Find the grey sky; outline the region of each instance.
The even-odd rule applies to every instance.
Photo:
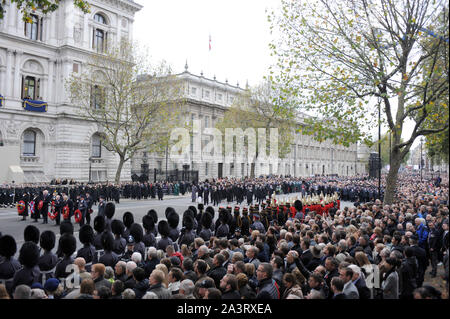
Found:
[[[148,48],[153,62],[164,60],[168,62],[176,73],[183,72],[187,60],[190,72],[199,75],[202,70],[205,77],[211,78],[215,75],[218,81],[224,82],[226,78],[232,86],[238,84],[244,88],[247,80],[251,86],[257,85],[267,73],[270,65],[276,63],[276,58],[270,56],[269,44],[271,39],[266,9],[275,9],[279,7],[279,0],[160,0],[135,0],[144,6],[142,10],[136,14],[134,28],[134,39]],[[406,123],[403,135],[404,139],[412,133],[413,123]],[[211,36],[211,52],[209,48],[209,36]],[[372,134],[377,135],[376,129]],[[414,146],[418,144],[416,139]],[[382,132],[386,131],[385,127]]]

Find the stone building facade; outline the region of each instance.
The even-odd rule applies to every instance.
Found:
[[[28,182],[47,181],[53,178],[64,178],[88,181],[90,175],[92,180],[114,180],[118,158],[102,147],[98,134],[99,129],[96,124],[81,120],[78,111],[78,107],[70,102],[64,82],[72,72],[82,72],[89,55],[95,52],[102,54],[109,43],[115,42],[124,37],[132,40],[134,15],[143,7],[131,0],[91,0],[91,13],[83,14],[79,9],[74,7],[73,0],[65,0],[59,2],[59,7],[55,12],[45,15],[37,9],[32,15],[33,23],[25,23],[22,18],[22,13],[10,1],[6,1],[4,19],[0,21],[0,93],[2,97],[0,109],[0,182],[15,180],[19,182]],[[128,164],[122,171],[122,179],[130,179],[130,169]],[[25,98],[30,98],[25,105]]]
[[[341,176],[348,176],[366,173],[366,161],[363,155],[358,153],[358,148],[356,144],[346,147],[333,144],[329,141],[320,143],[305,135],[297,134],[291,146],[291,153],[283,159],[279,159],[278,163],[274,165],[273,159],[268,159],[255,163],[254,172],[255,176],[266,174],[272,174],[297,176],[327,175],[334,174]],[[201,124],[202,140],[207,139],[207,134],[203,134],[205,128],[212,128],[223,117],[225,112],[233,103],[237,97],[245,89],[240,87],[238,83],[234,85],[218,81],[215,77],[211,79],[190,73],[186,62],[185,71],[177,76],[183,82],[186,104],[184,109],[186,121],[191,122],[198,119]],[[191,139],[191,148],[189,156],[180,162],[171,160],[170,152],[159,154],[148,154],[148,152],[141,152],[135,156],[131,162],[132,174],[140,175],[143,162],[148,164],[150,181],[152,180],[154,169],[161,170],[183,170],[183,166],[199,172],[199,180],[222,177],[242,177],[251,175],[251,164],[238,158],[227,164],[224,158],[214,161],[204,160],[200,153],[199,160],[194,161],[194,152],[198,151],[193,149],[193,143]],[[300,116],[298,122],[300,126],[302,121]],[[359,153],[365,153],[361,149]]]

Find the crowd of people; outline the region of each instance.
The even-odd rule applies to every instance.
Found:
[[[414,176],[400,175],[395,203],[385,206],[375,194],[376,182],[362,178],[321,178],[299,181],[294,178],[264,178],[234,182],[230,179],[194,185],[193,192],[198,196],[198,190],[208,188],[241,186],[259,190],[271,187],[262,200],[243,207],[239,205],[216,208],[200,201],[181,212],[167,206],[164,219],[159,219],[155,210],[151,210],[138,222],[132,212],[125,212],[121,218],[115,218],[115,204],[102,198],[102,207],[93,221],[93,227],[88,223],[82,225],[77,236],[83,247],[78,249],[71,218],[60,223],[60,237],[57,243],[55,233],[51,231],[40,232],[36,226],[28,225],[24,231],[24,242],[19,250],[15,239],[7,234],[0,235],[0,298],[31,299],[293,299],[439,299],[448,295],[448,257],[449,253],[448,224],[449,208],[448,181],[421,180]],[[287,203],[275,202],[270,196],[278,187],[281,192],[317,193],[320,200],[335,192],[353,202],[355,206],[340,208],[335,197],[328,211],[309,208],[305,210],[300,199]],[[433,277],[438,276],[441,262],[444,269],[442,280],[445,288],[439,289],[425,282],[426,271]]]
[[[94,204],[98,203],[101,196],[108,201],[113,201],[120,204],[120,198],[125,198],[135,200],[154,198],[163,199],[164,195],[184,195],[188,192],[191,192],[191,183],[181,181],[179,182],[158,182],[154,183],[142,182],[124,182],[119,184],[115,184],[107,182],[101,183],[81,183],[73,181],[66,181],[52,180],[51,183],[26,184],[18,185],[13,183],[9,184],[0,185],[0,208],[13,208],[19,201],[24,199],[29,202],[37,197],[42,197],[43,190],[48,190],[50,194],[57,193],[61,196],[64,193],[74,202],[78,200],[80,195],[85,195],[89,193]]]

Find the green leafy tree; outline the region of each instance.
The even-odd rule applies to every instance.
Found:
[[[101,135],[102,145],[109,151],[117,154],[120,159],[116,173],[115,182],[119,183],[122,169],[124,164],[135,156],[139,151],[156,152],[161,153],[169,146],[170,129],[180,126],[179,121],[181,109],[179,105],[183,104],[182,93],[182,84],[171,72],[170,68],[164,63],[153,65],[148,65],[147,54],[140,53],[136,45],[123,41],[119,45],[110,47],[105,54],[92,54],[82,74],[73,73],[66,83],[73,104],[79,106],[79,116],[85,120],[97,124]]]
[[[17,7],[23,14],[23,21],[30,23],[32,22],[31,16],[32,12],[38,10],[44,13],[44,14],[53,12],[57,10],[61,1],[62,0],[9,0],[11,5],[15,3]],[[75,6],[77,7],[85,13],[90,12],[90,6],[88,2],[84,0],[73,0]],[[4,19],[4,12],[5,14],[4,5],[6,4],[6,0],[0,0],[0,19]]]
[[[316,139],[330,138],[334,143],[346,145],[359,141],[371,144],[370,132],[378,125],[378,105],[381,109],[381,124],[386,125],[392,133],[392,165],[387,177],[384,201],[387,205],[393,202],[400,166],[417,137],[440,133],[448,127],[448,119],[442,123],[434,121],[432,125],[426,125],[436,114],[435,103],[448,112],[449,81],[448,76],[448,49],[449,27],[447,1],[409,0],[332,0],[294,1],[282,0],[280,12],[271,12],[268,17],[273,31],[280,35],[271,45],[273,52],[279,58],[276,66],[272,68],[272,77],[288,92],[296,97],[304,111],[316,115],[325,115],[329,120],[321,121],[308,120],[303,131],[313,132]],[[401,136],[405,136],[404,127],[406,121],[413,121],[414,128],[402,143]]]

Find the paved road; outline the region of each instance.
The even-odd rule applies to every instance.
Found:
[[[151,209],[155,209],[158,215],[158,220],[165,219],[165,209],[170,206],[174,208],[176,212],[182,216],[185,210],[191,205],[197,206],[197,204],[192,202],[190,193],[188,196],[174,196],[166,197],[162,202],[155,199],[141,200],[121,200],[120,204],[116,204],[116,210],[114,218],[122,220],[123,214],[128,211],[133,213],[135,222],[142,224],[142,217]],[[0,232],[3,234],[9,234],[15,238],[19,250],[23,242],[23,231],[26,226],[30,224],[37,226],[41,233],[46,230],[51,230],[55,232],[58,242],[59,236],[59,228],[54,221],[48,220],[49,223],[44,225],[41,219],[36,223],[28,217],[26,221],[22,221],[15,208],[8,208],[6,209],[0,209]],[[74,234],[77,240],[77,250],[81,245],[78,239],[79,224],[74,223]],[[277,198],[282,199],[289,197],[295,197],[300,194],[295,193],[287,195],[278,195]],[[93,226],[93,220],[97,214],[97,207],[93,207],[94,211],[91,217],[91,226]],[[351,202],[341,202],[341,207],[352,206]],[[227,202],[223,201],[220,206],[228,206]],[[229,204],[233,207],[238,204],[234,202]],[[181,228],[181,219],[180,226]]]

